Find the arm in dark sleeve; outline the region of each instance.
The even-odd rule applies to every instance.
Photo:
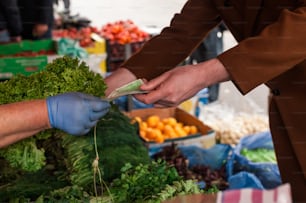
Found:
[[[221,22],[219,15],[217,11],[210,1],[202,0],[188,0],[179,14],[175,14],[171,21],[170,26],[163,29],[160,34],[152,38],[143,46],[141,50],[136,53],[124,63],[121,65],[136,75],[136,77],[141,78],[151,79],[176,66],[188,57],[193,50],[199,45],[210,30]]]
[[[298,9],[292,10],[284,9],[276,22],[269,25],[257,36],[248,38],[240,42],[234,47],[219,55],[218,58],[223,64],[230,74],[233,81],[239,90],[244,94],[261,84],[265,83],[273,79],[304,61],[306,57],[306,42],[305,38],[306,34],[306,7],[301,5]],[[304,5],[306,5],[306,0],[304,0]]]
[[[12,37],[20,35],[22,30],[21,19],[18,6],[17,5],[17,0],[0,0],[0,5],[4,20],[6,20],[7,29]]]

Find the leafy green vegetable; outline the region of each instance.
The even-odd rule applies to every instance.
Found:
[[[111,182],[112,180],[120,175],[120,169],[127,163],[134,165],[149,163],[150,158],[149,157],[147,148],[145,147],[137,134],[137,128],[130,124],[130,119],[114,107],[113,107],[108,114],[97,123],[97,144],[99,155],[99,165],[103,168],[99,169],[103,172],[103,179],[108,182]],[[92,162],[95,158],[93,142],[93,130],[86,136],[77,137],[71,136],[66,136],[62,137],[64,146],[66,153],[66,159],[67,166],[70,171],[69,177],[72,183],[86,188],[92,187],[93,175]]]
[[[0,202],[6,202],[13,198],[19,198],[17,199],[23,198],[31,200],[35,199],[41,194],[46,194],[53,190],[61,188],[69,184],[67,181],[58,181],[58,177],[46,170],[41,170],[34,173],[31,172],[22,174],[19,178],[8,183],[0,186]],[[29,200],[25,202],[30,202]]]
[[[179,181],[175,181],[170,185],[166,185],[166,187],[151,200],[149,201],[150,203],[164,201],[173,197],[181,195],[195,194],[199,194],[203,192],[204,191],[201,191],[196,183],[196,181],[192,180],[181,180]]]
[[[90,197],[94,195],[93,186],[93,169],[91,164],[95,157],[92,132],[85,136],[66,136],[60,132],[56,132],[49,140],[43,140],[42,148],[46,150],[47,156],[47,165],[41,170],[23,175],[16,180],[8,184],[0,184],[0,200],[6,200],[12,197],[12,194],[18,194],[16,197],[34,200],[41,196],[47,202],[88,202]],[[150,159],[146,148],[142,143],[137,133],[136,127],[131,124],[128,118],[114,107],[97,125],[97,138],[100,161],[101,171],[107,170],[103,174],[103,178],[111,182],[114,177],[120,177],[122,167],[128,163],[132,166],[149,163]],[[30,185],[29,189],[24,189],[25,185]],[[54,161],[59,162],[54,165]],[[33,178],[38,181],[32,181]]]
[[[80,203],[89,202],[90,200],[90,195],[84,191],[78,186],[76,185],[72,185],[74,186],[68,186],[52,191],[51,191],[49,195],[45,195],[44,199],[43,197],[44,202],[67,202]]]
[[[32,137],[23,140],[6,148],[0,149],[0,162],[1,160],[0,171],[1,176],[0,186],[1,190],[0,201],[4,201],[13,197],[13,193],[17,199],[20,193],[20,198],[25,197],[29,197],[32,199],[44,192],[43,185],[37,184],[33,180],[36,176],[45,179],[51,174],[56,177],[46,184],[48,186],[48,192],[53,189],[58,189],[56,185],[67,184],[67,172],[61,137],[72,137],[61,131],[55,129],[51,129],[39,133]],[[80,62],[79,59],[66,56],[55,59],[47,65],[45,70],[33,74],[29,76],[17,75],[9,80],[0,82],[0,104],[4,104],[9,103],[34,99],[40,99],[66,92],[75,91],[91,94],[99,97],[104,96],[106,85],[103,79],[100,75],[90,71],[88,66],[84,62]],[[23,183],[27,184],[31,188],[31,192],[27,189],[26,191]],[[61,184],[53,184],[54,181]],[[24,190],[24,194],[19,192]]]
[[[126,163],[130,163],[132,165],[144,164],[149,163],[150,160],[148,150],[144,145],[138,135],[137,126],[130,124],[130,119],[117,109],[113,109],[98,123],[97,128],[97,136],[98,148],[100,156],[100,163],[103,167],[103,171],[104,173],[103,177],[106,181],[110,181],[119,176],[120,174],[120,170]]]
[[[11,166],[15,168],[19,167],[26,171],[36,171],[46,164],[45,163],[44,149],[38,149],[34,140],[34,138],[30,138],[22,142],[19,142],[13,145],[13,147],[9,147],[2,150],[0,150],[0,155],[10,162]],[[19,150],[23,148],[23,151]]]
[[[106,88],[106,84],[101,76],[90,71],[88,66],[84,62],[80,62],[77,58],[73,58],[66,56],[56,59],[51,63],[46,66],[46,69],[40,72],[34,73],[30,76],[18,75],[6,81],[0,83],[0,104],[4,104],[9,103],[34,99],[41,99],[61,93],[72,91],[77,91],[86,93],[101,97],[103,96]],[[45,164],[45,158],[43,149],[39,149],[37,146],[37,139],[46,139],[52,136],[56,132],[53,130],[47,130],[40,133],[34,138],[30,138],[20,142],[20,143],[12,145],[5,149],[0,149],[0,156],[4,157],[11,165],[13,167],[17,168],[19,167],[26,171],[33,171],[41,169]]]
[[[93,186],[93,173],[92,162],[96,158],[94,147],[93,130],[84,136],[71,136],[59,130],[51,129],[42,132],[32,137],[0,150],[0,202],[77,202],[95,202]],[[110,197],[115,196],[115,202],[159,202],[163,199],[176,195],[198,192],[198,186],[192,181],[183,181],[174,168],[160,162],[151,163],[147,149],[139,138],[136,126],[132,125],[129,119],[113,105],[111,111],[97,123],[97,144],[99,155],[99,164],[104,179],[111,190],[111,194],[101,194],[100,200],[104,202],[112,202]],[[88,66],[78,60],[66,56],[58,59],[47,65],[45,70],[27,77],[19,75],[9,80],[0,83],[0,104],[3,104],[26,100],[44,98],[61,93],[72,91],[82,92],[102,97],[106,88],[103,78],[89,70]]]
[[[274,150],[261,148],[255,149],[250,150],[252,149],[243,148],[240,152],[241,154],[249,160],[253,162],[265,162],[276,163],[276,156]]]
[[[131,164],[126,164],[121,171],[121,177],[116,179],[112,182],[111,187],[112,195],[114,196],[115,202],[135,203],[140,202],[158,202],[180,194],[191,194],[200,193],[200,190],[198,186],[194,181],[190,180],[184,181],[181,176],[179,176],[176,170],[173,166],[169,166],[166,162],[162,161],[153,161],[148,164],[140,164],[134,168]]]

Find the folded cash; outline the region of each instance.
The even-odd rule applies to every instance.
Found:
[[[113,100],[121,96],[129,95],[142,93],[146,93],[149,91],[144,91],[139,89],[142,84],[144,83],[142,79],[138,79],[134,81],[133,81],[122,86],[116,89],[112,92],[110,94],[107,98],[109,100]]]

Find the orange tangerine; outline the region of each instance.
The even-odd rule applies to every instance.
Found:
[[[177,126],[176,125],[174,129],[178,137],[182,137],[187,135],[185,131],[184,132],[183,128],[178,125]]]
[[[168,134],[162,133],[163,138],[165,139],[169,139],[170,138]]]
[[[158,143],[162,143],[166,140],[165,139],[163,136],[160,136],[156,137],[155,141]]]
[[[156,115],[152,115],[148,117],[146,121],[149,127],[155,127],[160,120],[160,117]]]
[[[170,132],[169,133],[169,137],[172,138],[177,138],[178,136],[176,132],[174,131]]]
[[[177,126],[183,127],[185,125],[181,122],[177,122]]]
[[[172,126],[167,124],[167,125],[164,126],[163,133],[165,137],[170,138],[174,138],[176,137],[176,133],[173,128]]]
[[[172,126],[175,126],[177,124],[177,120],[175,118],[171,117],[169,117],[167,123],[168,124]]]
[[[163,143],[164,141],[164,136],[163,138],[162,134],[158,134],[155,139],[155,142],[159,143]]]
[[[146,137],[150,140],[154,140],[156,136],[156,132],[155,134],[154,129],[150,128],[147,128],[146,131]]]
[[[183,130],[187,133],[185,134],[189,134],[191,130],[190,126],[186,126],[188,125],[184,126],[183,125]]]
[[[190,134],[194,134],[198,132],[198,130],[196,126],[192,125],[191,127],[190,125]]]
[[[171,125],[167,124],[165,125],[164,126],[163,131],[166,135],[168,132],[174,131],[173,127]]]
[[[153,131],[155,135],[155,137],[159,137],[162,136],[162,132],[158,129],[153,129]]]
[[[161,130],[162,131],[163,130],[165,125],[164,124],[163,122],[159,121],[156,126],[155,128]]]

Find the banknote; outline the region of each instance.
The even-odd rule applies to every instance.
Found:
[[[144,82],[142,79],[137,79],[120,87],[116,89],[112,92],[111,92],[107,98],[109,100],[113,100],[119,97],[127,95],[130,95],[143,93],[147,93],[149,91],[144,91],[139,89],[140,87]]]

